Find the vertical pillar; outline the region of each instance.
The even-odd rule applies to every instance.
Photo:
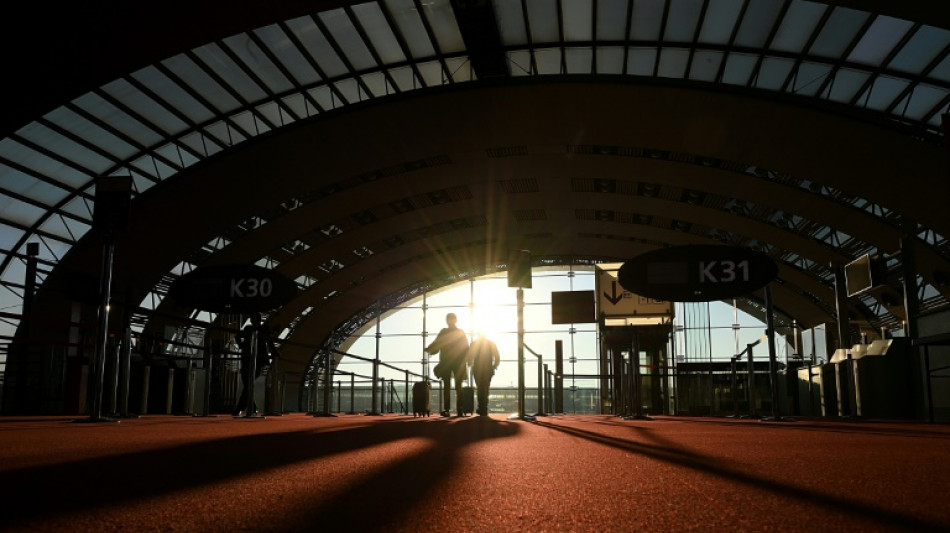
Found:
[[[131,328],[127,326],[124,331],[120,351],[119,374],[118,407],[117,411],[120,416],[125,417],[129,416],[128,403],[130,375],[131,353]]]
[[[918,335],[917,318],[919,311],[919,302],[917,280],[916,243],[917,223],[902,219],[902,231],[900,244],[902,276],[904,281],[904,304],[906,320],[905,325],[905,336],[912,341],[917,339]]]
[[[754,344],[748,344],[746,352],[747,354],[747,375],[748,389],[747,393],[748,403],[748,411],[750,416],[755,416],[756,411],[755,406],[755,386],[754,363],[753,352]]]
[[[523,420],[525,416],[525,396],[524,341],[524,294],[523,289],[519,287],[517,291],[517,333],[518,371],[518,417]]]
[[[834,276],[837,322],[838,348],[849,349],[851,345],[850,338],[850,326],[847,307],[847,292],[845,275],[843,268],[839,265],[831,264],[829,266],[833,272]]]
[[[766,285],[764,290],[765,296],[767,327],[767,337],[769,356],[769,367],[771,386],[772,418],[779,419],[779,409],[778,404],[779,400],[777,362],[775,341],[774,310],[771,289],[771,285]]]
[[[98,320],[96,345],[91,375],[92,381],[91,385],[92,397],[89,420],[94,421],[107,420],[102,415],[102,408],[106,354],[108,339],[108,321],[110,306],[114,251],[114,232],[111,227],[106,229],[104,239],[100,275]]]
[[[380,349],[381,339],[381,320],[380,305],[377,300],[376,309],[375,353],[375,356],[373,364],[372,373],[371,408],[367,414],[372,415],[377,415],[381,413],[383,409],[377,410],[377,402],[383,402],[379,395],[378,387],[379,375]]]
[[[555,364],[554,387],[554,406],[553,408],[555,413],[564,413],[563,390],[563,378],[564,374],[563,359],[563,342],[560,340],[555,340]]]

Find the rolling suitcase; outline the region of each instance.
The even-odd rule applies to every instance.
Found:
[[[466,415],[470,415],[474,413],[475,407],[475,388],[470,386],[464,386],[462,392],[462,397],[458,399],[458,406],[462,413]]]
[[[431,386],[428,380],[417,382],[413,385],[412,394],[413,416],[424,416],[428,417],[431,413],[430,404]]]

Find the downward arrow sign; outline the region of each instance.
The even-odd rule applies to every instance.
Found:
[[[612,290],[612,294],[607,294],[605,291],[604,295],[611,304],[615,306],[623,299],[623,290],[618,296],[617,291],[617,281],[611,281]]]

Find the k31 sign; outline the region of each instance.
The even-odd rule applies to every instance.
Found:
[[[747,248],[711,245],[692,245],[666,248],[642,254],[623,264],[618,272],[618,280],[621,286],[628,291],[660,300],[673,301],[714,301],[745,295],[765,286],[776,278],[778,270],[777,265],[769,256]]]

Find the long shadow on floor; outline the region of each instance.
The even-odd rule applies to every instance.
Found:
[[[411,473],[419,491],[434,486],[440,477],[450,471],[458,447],[482,439],[510,437],[518,432],[518,425],[487,420],[461,419],[457,421],[380,419],[365,425],[345,427],[332,431],[303,430],[227,437],[147,451],[134,452],[33,467],[14,468],[0,474],[0,496],[4,509],[0,514],[0,527],[18,520],[91,510],[103,505],[118,505],[221,482],[310,460],[406,439],[426,438],[431,441],[434,454],[402,461],[383,470],[383,474],[358,490],[350,489],[337,499],[336,508],[358,502],[372,501],[379,512],[379,504],[397,510],[386,498],[366,499],[365,494],[374,495],[375,483],[386,483],[386,478],[403,479]],[[336,512],[329,508],[306,511],[307,521],[314,523],[326,522]],[[388,486],[385,494],[389,495],[394,486]],[[109,432],[103,432],[103,439],[109,439]]]
[[[543,422],[538,422],[540,426],[568,434],[604,445],[679,466],[714,475],[750,486],[755,489],[767,491],[785,498],[794,498],[811,505],[824,507],[839,513],[847,513],[861,518],[873,520],[878,524],[895,530],[916,531],[946,531],[946,524],[934,523],[913,515],[898,513],[838,497],[832,494],[814,492],[730,468],[718,458],[698,454],[692,451],[683,450],[669,444],[659,445],[645,444],[625,439],[601,434],[593,431]]]
[[[457,472],[460,458],[466,446],[488,439],[514,437],[520,430],[518,424],[500,421],[486,417],[475,417],[463,419],[456,419],[450,424],[426,425],[432,445],[423,451],[394,462],[341,492],[294,517],[288,517],[281,527],[288,531],[349,531],[367,533],[389,530],[390,525],[411,522],[413,513],[423,505],[445,505],[446,529],[452,524],[453,513],[459,512],[458,506],[478,495],[453,495],[438,489]]]

